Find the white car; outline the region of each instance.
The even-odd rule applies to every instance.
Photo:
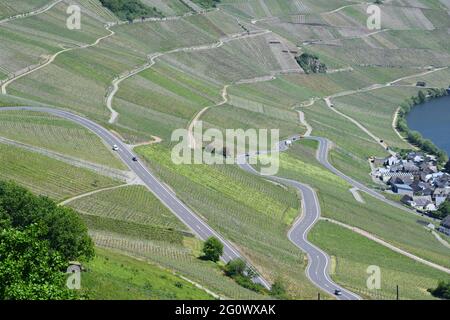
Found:
[[[119,149],[120,148],[116,145],[113,145],[112,150],[114,151],[118,151]]]

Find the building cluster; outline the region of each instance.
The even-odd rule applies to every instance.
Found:
[[[437,211],[440,205],[450,198],[450,175],[444,172],[438,170],[436,159],[434,156],[426,155],[420,152],[410,152],[404,157],[397,155],[382,159],[376,159],[372,160],[376,168],[373,175],[388,185],[395,194],[403,195],[401,202],[421,212],[430,212]]]

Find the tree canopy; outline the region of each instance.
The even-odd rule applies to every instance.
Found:
[[[150,7],[144,4],[139,0],[100,0],[103,6],[107,8],[112,11],[115,15],[124,20],[133,21],[134,19],[146,17],[161,17],[164,15],[154,7]]]
[[[433,296],[444,299],[450,299],[450,281],[440,281],[438,284],[437,288],[430,290],[429,290]]]
[[[65,274],[70,260],[87,261],[94,256],[93,242],[88,235],[86,226],[74,210],[59,206],[48,198],[34,195],[30,192],[12,182],[0,182],[0,284],[0,299],[73,299],[76,295],[65,286]]]
[[[210,260],[215,262],[219,261],[220,257],[223,253],[223,244],[218,239],[214,237],[209,237],[205,242],[203,248],[203,254],[204,254],[203,258],[207,260]]]

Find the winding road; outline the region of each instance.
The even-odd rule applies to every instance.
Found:
[[[301,195],[302,199],[302,215],[294,224],[287,234],[290,241],[307,254],[308,258],[308,265],[306,270],[306,274],[309,280],[319,288],[331,295],[335,295],[335,290],[341,290],[342,295],[336,297],[340,300],[361,300],[359,296],[343,288],[332,281],[328,273],[330,262],[329,256],[323,251],[308,241],[307,236],[310,230],[319,219],[321,211],[316,192],[310,187],[297,181],[273,176],[264,176],[268,179],[282,184],[291,186],[297,189]],[[237,161],[241,169],[254,174],[260,175],[250,164],[243,160]],[[279,147],[279,151],[284,151],[288,148]],[[284,143],[280,143],[280,146],[284,146]]]
[[[85,118],[67,111],[44,107],[31,107],[26,106],[22,107],[0,107],[0,111],[11,111],[18,110],[40,112],[46,113],[72,121],[88,129],[97,135],[107,144],[111,146],[116,145],[120,148],[117,153],[120,158],[142,181],[147,188],[169,209],[188,227],[203,241],[212,236],[217,238],[224,244],[224,250],[222,260],[226,262],[237,258],[241,258],[245,259],[234,246],[209,226],[190,209],[170,190],[161,182],[139,161],[133,161],[133,158],[138,156],[118,138],[108,130],[96,123]],[[272,287],[263,277],[258,275],[253,281],[261,284],[268,289]]]

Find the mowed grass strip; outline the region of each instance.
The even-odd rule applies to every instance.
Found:
[[[399,254],[345,228],[325,221],[320,221],[312,230],[309,237],[311,241],[336,259],[335,267],[332,274],[332,278],[342,285],[370,299],[396,299],[396,286],[399,285],[399,296],[400,300],[419,299],[430,299],[434,298],[426,290],[430,288],[435,288],[439,280],[450,280],[450,275],[434,269]],[[367,281],[370,275],[367,271],[368,266],[378,266],[381,271],[381,288],[369,290],[367,286]]]
[[[88,294],[88,299],[95,300],[209,300],[214,298],[201,289],[171,272],[153,264],[127,256],[115,251],[100,248],[96,248],[96,257],[84,266],[89,270],[82,274],[82,291]]]
[[[37,194],[47,196],[55,200],[63,200],[74,196],[92,191],[97,189],[119,185],[121,182],[95,173],[89,170],[72,166],[60,161],[32,152],[8,145],[0,144],[0,178],[3,180],[13,180],[22,185],[28,188]]]
[[[202,244],[194,238],[188,238],[183,245],[176,244],[165,241],[147,240],[125,236],[117,233],[91,230],[90,233],[96,245],[101,248],[118,250],[119,252],[155,263],[167,269],[178,273],[191,279],[222,296],[234,299],[261,299],[268,296],[263,296],[239,286],[235,281],[225,276],[216,263],[199,259],[199,253],[198,249]]]

